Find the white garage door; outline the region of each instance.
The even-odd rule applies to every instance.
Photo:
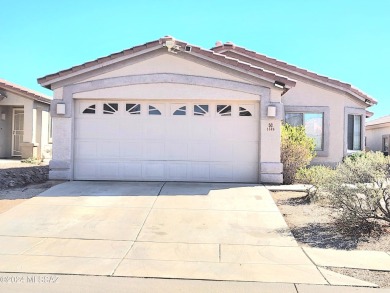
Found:
[[[119,101],[101,101],[81,100],[76,102],[75,112],[75,134],[74,179],[79,180],[108,180],[177,181],[240,182],[258,182],[259,108],[258,103],[216,102],[202,102],[198,104],[187,102]]]

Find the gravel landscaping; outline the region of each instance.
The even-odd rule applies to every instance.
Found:
[[[49,167],[45,164],[41,165],[32,164],[28,163],[23,163],[18,160],[0,160],[0,190],[7,188],[18,187],[24,186],[31,183],[38,183],[47,182],[48,178]]]
[[[299,245],[303,247],[312,247],[351,250],[372,250],[390,252],[390,227],[388,226],[383,228],[384,232],[380,237],[371,237],[361,238],[343,235],[336,230],[334,223],[334,213],[332,209],[319,203],[310,203],[304,198],[307,193],[303,192],[281,191],[271,193],[278,207],[285,219]],[[377,284],[381,287],[390,287],[390,272],[382,272],[356,269],[338,268],[329,267],[329,269],[339,273]]]
[[[327,267],[325,268],[335,272],[338,273],[356,278],[362,280],[376,284],[382,288],[390,288],[390,272],[374,271],[359,269],[344,268],[332,267]]]

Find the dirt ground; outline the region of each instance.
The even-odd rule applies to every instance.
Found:
[[[8,160],[0,159],[0,214],[21,203],[27,199],[37,195],[49,188],[64,181],[48,181],[48,175],[49,167],[45,164],[39,164],[41,165],[27,163],[23,163],[19,160]]]
[[[40,194],[41,193],[51,187],[55,185],[64,182],[62,181],[54,181],[50,180],[43,183],[34,184],[30,184],[24,187],[18,187],[3,189],[0,190],[0,214],[12,208],[26,200]]]
[[[384,227],[384,234],[377,238],[364,238],[350,237],[343,235],[336,230],[334,224],[334,213],[332,209],[323,204],[317,203],[310,203],[303,197],[307,194],[303,192],[293,192],[288,191],[284,192],[271,192],[274,199],[285,219],[299,245],[305,247],[313,247],[352,250],[350,249],[365,250],[374,250],[390,252],[390,227]],[[390,272],[382,272],[356,269],[336,268],[330,267],[329,269],[339,273],[378,284],[381,287],[390,287]]]

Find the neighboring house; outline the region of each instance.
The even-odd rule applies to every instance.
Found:
[[[387,156],[389,152],[390,134],[390,115],[386,116],[373,120],[366,123],[366,146],[368,150],[377,151],[383,151]]]
[[[49,110],[51,101],[50,97],[44,95],[23,87],[14,84],[0,78],[0,158],[12,158],[10,157],[24,158],[51,159],[51,122]]]
[[[216,43],[216,47],[209,50],[180,41],[168,36],[154,41],[37,79],[41,85],[54,91],[51,114],[53,118],[53,159],[51,163],[50,178],[77,180],[146,180],[232,182],[264,182],[281,183],[283,179],[283,167],[280,161],[280,134],[282,120],[294,125],[305,125],[307,133],[316,140],[317,156],[313,163],[335,164],[349,153],[362,149],[366,114],[366,108],[377,103],[374,99],[348,84],[315,74],[231,44]]]

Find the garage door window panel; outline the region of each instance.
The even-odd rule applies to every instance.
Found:
[[[218,116],[231,116],[232,110],[232,109],[231,105],[217,105],[217,112]]]
[[[82,113],[85,114],[95,114],[96,112],[96,105],[94,104],[92,105],[91,105],[88,107],[84,109]]]
[[[194,110],[193,108],[194,114],[194,116],[207,116],[209,112],[209,105],[194,105]]]
[[[126,104],[126,111],[131,115],[140,115],[141,113],[141,105],[139,104]]]
[[[254,107],[251,105],[246,105],[244,106],[240,106],[239,109],[239,116],[249,117],[250,116],[255,116],[253,115],[254,111]]]
[[[150,105],[149,106],[149,115],[161,115],[161,111],[158,109],[157,108],[157,107]]]
[[[103,106],[103,114],[115,114],[118,110],[118,104],[116,103],[105,103]]]
[[[174,105],[174,109],[177,109],[175,110],[174,110],[172,115],[177,116],[185,116],[187,111],[187,107],[184,105]]]

